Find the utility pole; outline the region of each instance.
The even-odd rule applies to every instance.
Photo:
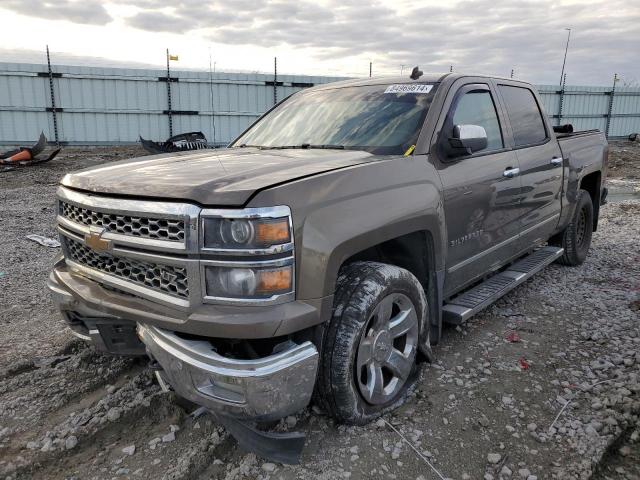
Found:
[[[570,40],[571,28],[565,28],[568,32],[567,40],[565,50],[564,57],[561,74],[560,79],[560,85],[562,85],[562,81],[563,79],[566,61],[569,44]]]
[[[369,67],[369,77],[372,77],[372,62],[370,62]]]

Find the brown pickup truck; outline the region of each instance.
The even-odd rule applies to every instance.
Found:
[[[460,324],[553,261],[573,266],[584,262],[606,193],[607,142],[599,131],[577,132],[552,126],[532,85],[515,80],[449,73],[411,78],[377,78],[324,85],[295,93],[270,110],[225,149],[161,155],[108,164],[65,176],[58,191],[58,228],[64,254],[57,261],[47,283],[67,323],[77,336],[92,341],[98,349],[119,354],[148,354],[162,384],[180,396],[230,418],[274,420],[302,409],[313,399],[338,421],[361,425],[398,406],[416,382],[418,362],[431,357],[430,345],[439,341],[443,323]]]

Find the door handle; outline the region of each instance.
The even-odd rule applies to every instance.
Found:
[[[553,157],[550,162],[552,166],[556,167],[557,166],[561,166],[563,163],[563,158],[559,157]]]
[[[520,173],[520,169],[518,168],[507,168],[503,173],[503,177],[510,178],[512,178],[518,176]]]

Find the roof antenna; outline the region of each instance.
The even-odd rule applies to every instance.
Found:
[[[418,79],[423,75],[423,71],[420,70],[418,66],[417,66],[415,67],[414,67],[410,76],[410,77],[412,80],[416,80]]]

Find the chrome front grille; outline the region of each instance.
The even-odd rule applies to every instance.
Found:
[[[199,220],[203,210],[200,206],[184,202],[123,198],[118,198],[103,194],[83,192],[62,186],[58,190],[57,224],[69,273],[83,277],[111,291],[131,295],[188,313],[203,304],[249,305],[282,303],[295,299],[294,291],[267,299],[251,300],[221,297],[207,297],[205,269],[212,266],[247,268],[261,266],[266,262],[294,258],[293,243],[270,250],[214,250],[201,247]],[[208,215],[232,218],[252,218],[256,215],[263,216],[279,208],[287,208],[281,216],[288,216],[291,226],[291,216],[288,207],[269,207],[266,213],[263,208],[206,210]]]
[[[68,257],[73,261],[86,267],[115,276],[127,281],[185,299],[189,297],[189,291],[186,268],[147,262],[122,257],[118,257],[105,253],[97,253],[79,242],[65,236],[64,240]]]
[[[104,228],[106,231],[123,235],[184,243],[185,238],[185,221],[177,219],[165,219],[150,217],[107,213],[77,206],[60,200],[60,215],[72,222],[90,227],[92,226]]]

